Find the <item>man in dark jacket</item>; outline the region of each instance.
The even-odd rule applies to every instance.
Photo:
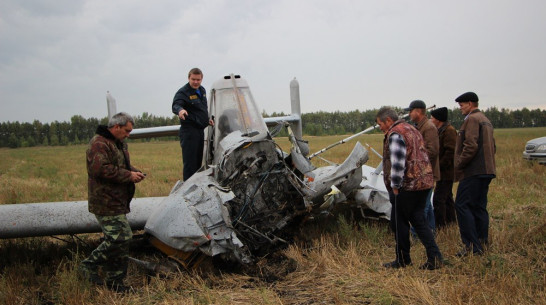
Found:
[[[172,108],[172,112],[178,116],[180,120],[180,129],[179,134],[182,151],[183,165],[183,177],[184,181],[188,179],[201,167],[203,155],[204,141],[204,129],[210,125],[214,125],[213,120],[209,118],[206,94],[205,88],[201,86],[203,75],[202,71],[197,68],[192,68],[188,74],[188,83],[177,91],[173,99]]]
[[[454,100],[459,104],[462,114],[466,116],[458,134],[456,142],[454,166],[455,170],[455,180],[459,182],[455,204],[461,237],[464,247],[456,256],[462,257],[472,253],[480,255],[484,252],[483,246],[488,245],[489,215],[487,209],[487,196],[490,182],[496,175],[494,155],[496,151],[495,142],[493,135],[493,127],[489,120],[478,108],[478,96],[473,92],[466,92]]]
[[[454,174],[454,153],[457,133],[454,127],[447,121],[448,117],[448,110],[445,106],[431,111],[431,122],[435,125],[438,130],[439,144],[439,156],[440,178],[436,183],[433,202],[436,226],[440,228],[456,221],[455,207],[452,193]]]
[[[428,158],[421,134],[412,126],[399,118],[395,111],[388,107],[384,107],[379,110],[375,120],[385,134],[383,153],[383,163],[384,181],[387,188],[392,206],[391,219],[391,227],[395,233],[396,245],[396,260],[383,265],[387,268],[401,268],[411,264],[409,231],[410,222],[414,227],[419,238],[425,247],[427,255],[427,262],[419,268],[431,270],[441,267],[443,259],[432,232],[425,223],[424,216],[424,211],[427,195],[434,184],[432,168]]]
[[[127,219],[126,214],[130,212],[130,203],[135,191],[135,184],[143,180],[145,176],[142,172],[131,166],[127,145],[124,141],[129,135],[133,128],[134,120],[129,114],[121,112],[113,116],[109,121],[108,126],[99,125],[96,134],[91,140],[86,154],[88,177],[88,197],[89,211],[94,214],[100,225],[104,235],[104,241],[93,251],[89,257],[82,261],[80,269],[84,277],[93,283],[101,285],[106,284],[109,288],[119,292],[124,292],[130,289],[122,283],[127,273],[128,261],[128,244],[132,237],[132,232]],[[105,281],[98,275],[101,267]]]

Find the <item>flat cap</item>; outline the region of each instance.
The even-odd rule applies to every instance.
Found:
[[[415,100],[410,103],[409,107],[404,109],[406,111],[411,111],[412,109],[419,108],[426,109],[426,104],[421,100]]]
[[[473,92],[466,92],[455,99],[455,101],[459,103],[464,102],[471,102],[478,103],[479,100],[477,94]]]
[[[432,117],[433,117],[442,122],[446,122],[447,120],[448,115],[448,111],[447,107],[441,107],[430,112]]]

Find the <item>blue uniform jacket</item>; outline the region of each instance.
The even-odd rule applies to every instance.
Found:
[[[172,112],[178,116],[179,111],[184,109],[189,113],[184,120],[180,119],[181,128],[188,127],[203,129],[209,126],[209,121],[208,108],[205,88],[200,85],[199,90],[202,93],[200,97],[195,90],[188,83],[178,90],[174,97],[172,105]]]

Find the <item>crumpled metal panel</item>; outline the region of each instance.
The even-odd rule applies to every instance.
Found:
[[[306,187],[302,190],[308,198],[316,204],[322,204],[324,200],[324,195],[328,194],[331,190],[331,186],[336,186],[345,196],[338,195],[334,204],[347,199],[344,197],[350,194],[355,188],[359,186],[362,180],[362,172],[360,169],[364,163],[368,161],[368,151],[358,142],[357,142],[350,155],[342,164],[335,166],[327,166],[318,168],[312,172],[314,175],[314,181],[306,180]]]
[[[230,227],[231,221],[224,204],[234,198],[234,193],[219,186],[212,176],[212,168],[205,171],[198,172],[171,192],[149,218],[145,226],[145,230],[166,244],[176,249],[189,252],[199,248],[204,252],[213,255],[227,251],[223,245],[241,247],[242,243],[237,238]]]
[[[245,144],[253,142],[259,142],[267,138],[267,133],[258,133],[251,135],[244,135],[238,130],[232,132],[223,138],[218,144],[218,146],[215,151],[214,160],[213,164],[216,164],[222,166],[223,163],[225,163],[225,158],[229,155],[235,150]]]
[[[383,218],[390,219],[392,206],[390,202],[388,193],[383,180],[383,172],[377,173],[375,168],[365,165],[362,168],[363,178],[359,187],[354,191],[354,199],[358,206],[362,206],[380,214],[384,214]]]

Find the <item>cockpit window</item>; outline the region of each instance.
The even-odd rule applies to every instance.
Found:
[[[248,88],[236,88],[237,92],[232,88],[218,89],[215,93],[215,103],[214,107],[215,125],[215,147],[217,147],[217,143],[233,131],[239,131],[243,134],[249,135],[259,133],[267,133],[267,128],[263,119],[255,104],[252,96]]]

